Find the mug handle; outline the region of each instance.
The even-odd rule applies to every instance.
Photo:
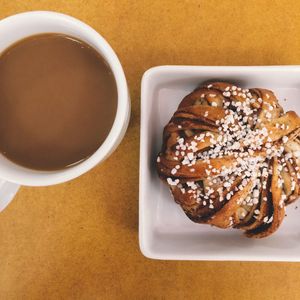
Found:
[[[12,200],[16,194],[20,187],[20,185],[13,183],[0,179],[0,212],[3,211]]]

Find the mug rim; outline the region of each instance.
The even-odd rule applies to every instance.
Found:
[[[44,171],[32,170],[14,163],[3,156],[9,162],[16,166],[19,171],[13,172],[4,172],[0,166],[0,178],[17,184],[31,186],[46,186],[65,182],[73,179],[85,173],[107,158],[117,147],[123,138],[128,127],[130,112],[130,99],[125,75],[121,64],[115,52],[106,40],[94,29],[90,26],[76,18],[62,13],[51,11],[31,11],[15,14],[0,20],[0,27],[4,25],[9,26],[9,23],[24,22],[24,27],[27,22],[33,22],[40,18],[48,18],[53,21],[65,23],[77,32],[81,32],[84,36],[93,40],[93,45],[89,44],[103,57],[110,67],[113,73],[116,83],[118,96],[117,109],[114,121],[109,133],[104,141],[96,151],[91,156],[79,163],[64,169],[52,171]],[[19,40],[15,38],[14,42],[8,44],[6,48]],[[25,36],[36,35],[36,32]]]

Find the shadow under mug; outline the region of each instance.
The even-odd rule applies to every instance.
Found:
[[[2,155],[0,155],[0,212],[4,209],[13,198],[21,185],[34,186],[46,186],[61,183],[76,178],[89,170],[108,157],[114,151],[121,141],[124,136],[127,129],[130,115],[130,100],[125,75],[119,60],[115,53],[103,37],[88,25],[74,18],[64,14],[47,11],[34,11],[17,14],[6,18],[0,21],[0,53],[14,43],[26,37],[43,33],[60,33],[72,36],[85,42],[97,50],[109,65],[114,75],[117,84],[118,100],[116,116],[112,127],[106,139],[94,154],[85,160],[71,167],[62,170],[52,171],[37,171],[25,168],[14,163]]]

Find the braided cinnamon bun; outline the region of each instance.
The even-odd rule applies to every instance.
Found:
[[[208,85],[198,88],[182,100],[177,110],[169,122],[164,128],[162,149],[157,158],[157,168],[160,178],[168,184],[175,200],[179,204],[190,219],[197,223],[209,224],[221,228],[237,228],[245,231],[246,236],[260,238],[268,236],[277,230],[285,215],[285,207],[296,200],[300,194],[300,119],[296,113],[292,111],[284,113],[276,97],[272,91],[258,88],[248,89],[243,89],[230,83],[220,82],[215,82]]]

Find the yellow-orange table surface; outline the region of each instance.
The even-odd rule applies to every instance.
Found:
[[[156,261],[147,259],[140,253],[138,243],[138,186],[140,99],[140,83],[143,72],[153,66],[166,64],[205,65],[265,65],[300,64],[300,1],[255,1],[137,0],[78,0],[74,1],[68,0],[0,0],[0,18],[28,10],[54,10],[72,15],[91,25],[107,39],[118,55],[124,67],[132,96],[132,116],[128,131],[122,143],[109,159],[88,173],[75,180],[58,186],[38,188],[22,187],[15,199],[0,216],[0,299],[300,299],[300,264],[292,263],[201,262]]]

